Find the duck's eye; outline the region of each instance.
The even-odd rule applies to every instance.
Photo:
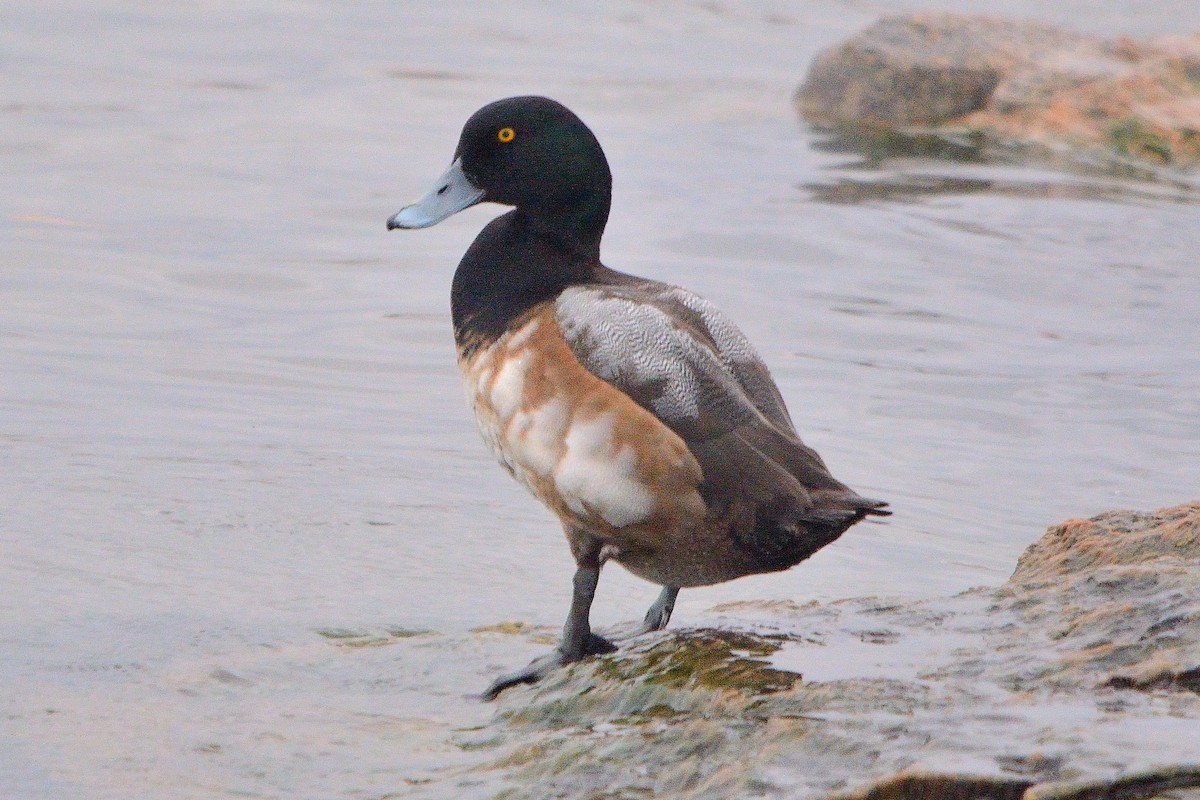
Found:
[[[511,127],[503,127],[497,133],[497,139],[503,143],[510,143],[515,137],[515,130]]]

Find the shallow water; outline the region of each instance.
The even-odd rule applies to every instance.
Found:
[[[533,91],[558,97],[579,112],[605,144],[615,175],[615,204],[603,253],[610,266],[689,286],[715,301],[743,326],[773,370],[801,431],[845,482],[894,503],[890,522],[860,526],[797,570],[683,593],[675,619],[700,625],[713,604],[742,599],[829,599],[872,594],[937,595],[1004,579],[1022,549],[1050,523],[1115,507],[1153,508],[1195,498],[1200,475],[1200,273],[1195,269],[1200,194],[1177,186],[1025,166],[890,158],[875,164],[826,146],[796,121],[788,100],[812,54],[903,3],[565,4],[548,14],[540,4],[277,3],[175,7],[58,3],[6,7],[0,39],[0,445],[0,686],[0,794],[13,797],[377,796],[414,790],[426,776],[470,758],[449,734],[492,713],[464,696],[541,649],[565,610],[571,563],[552,519],[491,463],[471,425],[453,361],[447,296],[454,263],[496,207],[475,208],[429,231],[387,234],[383,221],[442,172],[465,117],[490,98]],[[1200,28],[1194,3],[1128,4],[1112,1],[1018,10],[1103,33],[1155,33]],[[656,590],[614,569],[605,574],[595,612],[600,625],[638,617]],[[510,620],[532,624],[533,636],[468,631]],[[964,0],[939,7],[1001,11]]]

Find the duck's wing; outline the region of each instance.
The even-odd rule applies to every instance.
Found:
[[[766,365],[747,337],[717,306],[706,299],[680,287],[658,284],[649,284],[646,291],[670,318],[683,321],[693,333],[709,343],[722,364],[738,384],[748,399],[768,420],[781,429],[796,433],[784,400]]]
[[[625,393],[681,437],[702,466],[706,490],[713,495],[757,503],[776,502],[785,497],[803,509],[826,507],[848,509],[882,505],[862,498],[831,476],[820,456],[797,437],[775,383],[744,335],[712,305],[684,290],[647,281],[569,288],[556,300],[555,317],[573,354],[588,371]]]

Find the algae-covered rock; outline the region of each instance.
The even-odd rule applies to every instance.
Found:
[[[943,13],[917,13],[885,17],[841,45],[817,55],[794,98],[799,114],[815,125],[887,136],[899,131],[983,136],[998,143],[1041,146],[1056,152],[1066,147],[1087,154],[1104,153],[1156,165],[1188,166],[1200,163],[1200,35],[1108,40],[1043,25],[1004,18]]]
[[[619,653],[578,663],[537,685],[507,691],[490,725],[463,734],[459,746],[482,754],[485,763],[449,778],[456,790],[498,777],[510,786],[497,797],[670,798],[782,797],[857,800],[1030,800],[1104,798],[1200,797],[1200,502],[1149,514],[1116,512],[1054,526],[1022,555],[1015,573],[1004,585],[937,600],[893,603],[869,597],[826,604],[736,604],[721,607],[723,628],[655,633],[624,642]]]
[[[686,634],[672,635],[631,658],[614,657],[601,662],[600,669],[606,676],[624,681],[638,681],[680,689],[707,689],[717,691],[733,691],[755,695],[790,689],[801,676],[784,670],[775,669],[765,658],[780,649],[778,644],[762,637],[736,631],[700,630]]]

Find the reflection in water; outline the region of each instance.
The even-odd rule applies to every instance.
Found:
[[[989,180],[927,175],[906,175],[895,178],[876,180],[860,180],[845,178],[833,183],[809,183],[802,186],[818,201],[840,204],[857,204],[875,201],[914,202],[930,196],[979,193],[993,190],[996,182]]]
[[[994,162],[999,160],[999,150],[989,146],[982,135],[972,134],[958,136],[951,134],[914,132],[908,133],[892,130],[877,130],[848,127],[834,130],[819,129],[811,146],[817,151],[858,156],[862,160],[846,165],[859,168],[879,168],[887,161],[902,158],[921,158],[966,163]]]
[[[841,178],[831,182],[814,182],[800,185],[814,199],[826,203],[851,205],[874,202],[911,203],[942,196],[983,194],[1031,199],[1089,200],[1127,203],[1133,202],[1166,201],[1191,204],[1200,203],[1200,192],[1158,191],[1141,186],[1110,183],[1076,182],[1056,180],[1013,180],[964,177],[923,173],[907,173],[874,179]]]
[[[1051,154],[1024,155],[1022,150],[990,143],[980,135],[965,135],[841,129],[820,131],[812,146],[816,151],[856,156],[856,160],[839,165],[834,171],[842,174],[832,180],[801,184],[814,200],[836,204],[857,204],[877,202],[910,203],[933,197],[984,193],[1030,199],[1099,200],[1113,202],[1175,202],[1192,204],[1200,202],[1200,188],[1186,176],[1117,159],[1105,164],[1093,164],[1068,156],[1058,159],[1058,166],[1079,174],[1097,176],[1092,180],[1071,180],[1037,165]],[[1029,178],[1016,178],[1002,175],[1014,169],[1034,174]],[[867,173],[867,178],[843,173]]]

